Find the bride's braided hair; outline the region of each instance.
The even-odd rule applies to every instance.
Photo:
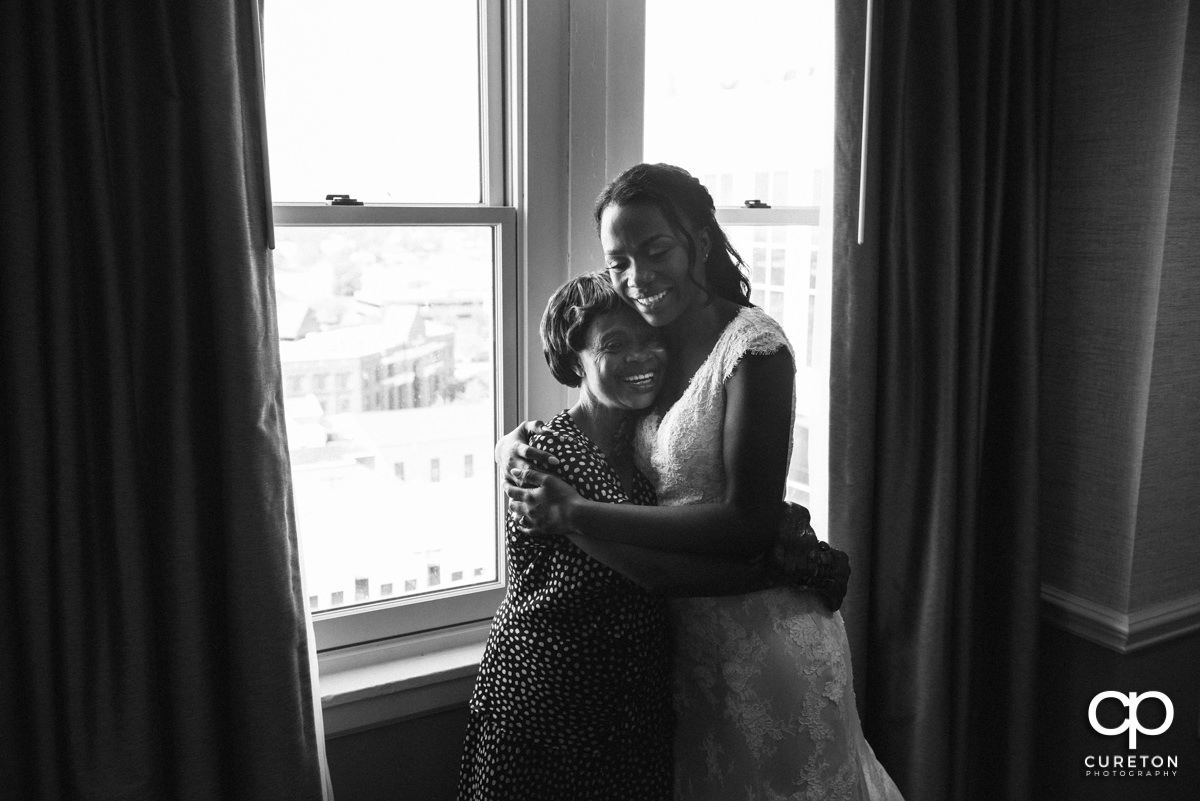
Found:
[[[727,236],[716,220],[714,200],[703,184],[684,169],[668,164],[643,164],[628,168],[606,186],[597,199],[593,214],[598,233],[604,209],[614,205],[624,206],[640,204],[651,205],[660,211],[669,225],[684,239],[689,265],[695,261],[697,245],[688,227],[708,230],[711,245],[706,260],[706,291],[742,306],[750,306],[750,285],[744,261],[730,243]]]

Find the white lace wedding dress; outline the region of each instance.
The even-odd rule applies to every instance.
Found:
[[[676,642],[674,688],[677,717],[675,779],[676,797],[688,801],[705,799],[767,801],[776,799],[902,801],[901,795],[862,735],[855,703],[848,645],[841,615],[827,612],[815,595],[788,587],[737,596],[672,600]],[[660,506],[716,502],[723,498],[722,431],[725,401],[724,384],[745,354],[769,354],[790,345],[774,320],[757,308],[745,308],[728,324],[710,356],[698,370],[680,399],[660,418],[654,413],[643,419],[636,434],[637,465],[655,483]]]

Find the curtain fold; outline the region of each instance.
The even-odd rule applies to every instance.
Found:
[[[283,419],[268,235],[257,2],[205,0],[133,5],[95,2],[5,4],[0,14],[0,280],[0,441],[4,463],[0,480],[0,593],[6,613],[0,617],[0,784],[6,796],[25,799],[319,799],[321,783]]]
[[[907,798],[927,800],[1031,798],[1033,707],[1039,591],[1037,571],[1037,396],[1049,82],[1046,53],[1053,16],[1050,5],[1024,0],[990,0],[967,9],[952,0],[875,4],[865,244],[856,244],[864,56],[865,2],[846,0],[839,4],[835,206],[835,263],[831,392],[831,540],[851,553],[854,573],[844,611],[851,636],[858,695],[868,738]]]

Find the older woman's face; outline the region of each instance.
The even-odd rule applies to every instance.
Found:
[[[662,383],[666,365],[666,349],[661,333],[647,323],[631,308],[622,307],[593,320],[588,330],[585,345],[578,353],[582,382],[581,389],[602,405],[620,409],[635,410],[647,408],[654,402]]]

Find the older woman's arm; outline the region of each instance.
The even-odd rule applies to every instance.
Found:
[[[815,592],[830,611],[838,611],[845,596],[851,572],[848,555],[819,540],[811,528],[808,510],[800,505],[789,503],[774,544],[769,552],[751,559],[726,556],[670,552],[572,535],[571,540],[588,554],[655,594],[680,597],[741,594],[778,586],[790,586]]]
[[[570,539],[584,552],[654,594],[674,597],[736,595],[768,588],[778,583],[769,574],[761,557],[748,558],[666,551],[571,534]]]
[[[719,502],[662,507],[643,507],[595,502],[581,498],[567,483],[540,471],[529,471],[523,476],[527,487],[508,486],[504,489],[512,501],[509,508],[519,515],[528,515],[532,528],[546,533],[575,534],[661,550],[751,556],[764,552],[773,542],[783,509],[790,437],[792,387],[794,368],[790,353],[782,349],[770,355],[746,355],[725,385],[726,401],[722,443],[726,477],[725,495]]]

